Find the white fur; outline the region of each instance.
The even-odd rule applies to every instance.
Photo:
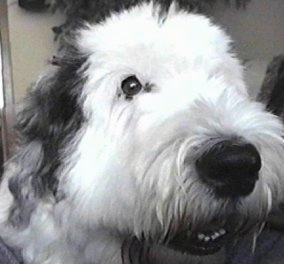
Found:
[[[265,111],[262,105],[251,101],[244,85],[242,67],[230,49],[230,38],[218,27],[214,25],[204,16],[177,11],[173,8],[163,23],[152,4],[145,4],[119,14],[114,14],[101,24],[89,25],[79,33],[78,44],[81,50],[89,56],[88,62],[90,66],[86,73],[87,79],[81,99],[84,114],[87,120],[66,151],[69,155],[58,172],[59,188],[67,197],[57,204],[52,197],[48,197],[37,206],[28,229],[16,230],[5,224],[12,199],[4,182],[1,191],[0,208],[1,232],[11,244],[21,247],[27,263],[55,264],[80,263],[121,264],[120,249],[124,237],[115,234],[131,234],[164,237],[172,220],[178,222],[184,215],[193,226],[201,222],[208,222],[216,216],[226,214],[228,201],[216,200],[210,189],[201,182],[192,165],[200,147],[210,139],[218,140],[235,136],[239,136],[255,145],[261,155],[263,166],[255,189],[251,195],[240,200],[236,207],[237,213],[256,220],[264,219],[271,208],[283,198],[283,128],[277,118]],[[130,75],[136,75],[143,84],[148,82],[154,85],[151,93],[141,93],[129,102],[118,96],[121,80]]]

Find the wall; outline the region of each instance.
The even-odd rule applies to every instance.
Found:
[[[218,4],[213,8],[212,13],[217,23],[221,24],[232,37],[235,43],[236,48],[241,57],[246,63],[247,70],[246,73],[246,80],[249,86],[251,95],[254,97],[258,92],[258,90],[262,82],[268,62],[275,56],[280,54],[284,54],[284,0],[251,0],[246,9],[237,11],[233,8],[228,8],[219,0]]]
[[[14,84],[15,100],[17,103],[25,94],[27,89],[42,71],[56,50],[56,46],[53,40],[54,36],[51,28],[61,24],[63,20],[59,14],[43,13],[34,13],[28,12],[18,7],[17,0],[8,0],[9,24],[11,49],[13,80]]]
[[[3,106],[3,85],[2,70],[2,61],[1,46],[1,39],[0,40],[0,112]],[[0,116],[0,123],[1,121],[1,114]],[[1,36],[0,34],[0,39],[1,37]]]
[[[246,9],[237,11],[232,8],[226,8],[224,4],[218,3],[215,7],[213,13],[216,21],[224,26],[236,41],[237,46],[239,50],[244,58],[249,58],[268,59],[272,58],[275,54],[284,53],[284,0],[251,0]]]

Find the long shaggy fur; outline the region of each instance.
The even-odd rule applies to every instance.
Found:
[[[53,10],[61,10],[66,16],[66,21],[62,25],[54,27],[53,30],[56,36],[56,38],[60,36],[68,35],[70,30],[72,30],[77,23],[81,21],[86,21],[99,22],[103,20],[113,12],[119,12],[120,10],[129,8],[138,4],[146,0],[125,0],[121,1],[113,0],[51,0],[50,5]],[[212,7],[216,2],[216,0],[178,0],[179,5],[188,10],[191,11],[203,13]],[[228,5],[232,5],[239,9],[240,8],[245,8],[250,0],[223,0]],[[164,8],[168,7],[171,4],[172,0],[157,0],[154,2],[157,2],[164,6]],[[62,42],[60,46],[62,48]]]
[[[0,233],[9,245],[20,248],[26,263],[50,264],[81,263],[116,264],[127,263],[124,257],[125,248],[131,250],[125,254],[132,259],[138,242],[148,246],[139,248],[138,264],[148,253],[158,258],[156,246],[161,246],[163,252],[172,252],[167,243],[181,230],[194,231],[209,224],[215,219],[227,221],[233,215],[241,234],[257,227],[265,220],[271,209],[283,199],[283,165],[282,158],[284,153],[283,126],[276,117],[265,111],[263,105],[250,100],[243,79],[243,69],[230,48],[230,38],[207,18],[190,12],[186,7],[175,2],[167,5],[145,1],[126,9],[111,13],[100,23],[85,23],[65,40],[65,47],[31,90],[23,106],[17,126],[20,140],[18,153],[7,163],[0,191]],[[262,166],[254,191],[246,197],[233,200],[217,198],[213,190],[200,179],[195,167],[195,161],[219,141],[235,139],[253,144],[261,154]],[[121,82],[134,74],[144,88],[136,96],[126,96],[121,88]],[[128,242],[133,236],[137,240],[129,246]],[[193,256],[185,255],[186,264]],[[175,260],[182,254],[174,251]]]

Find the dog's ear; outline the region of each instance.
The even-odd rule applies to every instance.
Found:
[[[54,58],[52,69],[47,71],[39,80],[28,94],[23,104],[23,108],[19,113],[16,128],[18,132],[19,146],[19,150],[15,157],[8,163],[7,170],[12,173],[9,183],[9,188],[14,197],[14,204],[10,216],[10,221],[15,225],[22,226],[29,223],[31,213],[34,209],[36,204],[36,200],[46,195],[56,195],[58,180],[56,176],[56,172],[62,160],[62,150],[71,140],[80,128],[83,121],[83,116],[80,104],[81,91],[85,81],[83,73],[87,68],[86,57],[82,56],[74,49],[69,49],[62,57]]]

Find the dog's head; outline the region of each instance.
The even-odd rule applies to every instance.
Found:
[[[229,36],[203,16],[190,13],[174,4],[167,9],[151,3],[143,3],[126,10],[112,14],[98,24],[86,24],[78,31],[56,66],[40,79],[33,91],[20,119],[19,125],[25,144],[17,159],[22,176],[11,178],[10,186],[17,202],[11,214],[11,221],[18,223],[25,218],[24,210],[30,211],[36,206],[34,200],[52,193],[58,198],[58,204],[67,201],[74,218],[78,217],[89,226],[102,226],[157,242],[168,243],[179,250],[202,254],[213,253],[221,247],[228,237],[254,228],[264,221],[271,208],[283,198],[283,127],[276,117],[266,112],[261,104],[253,102],[248,96],[243,79],[243,69],[231,49]],[[33,190],[28,197],[17,187],[24,182]]]

